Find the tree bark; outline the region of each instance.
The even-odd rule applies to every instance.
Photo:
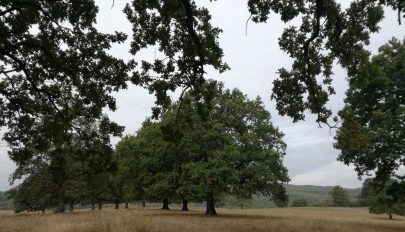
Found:
[[[182,205],[182,211],[189,211],[188,206],[188,201],[184,199],[183,198]]]
[[[61,187],[60,187],[58,195],[58,206],[55,212],[57,213],[61,213],[65,212],[65,190],[63,186]]]
[[[389,220],[393,220],[393,217],[391,213],[389,213]]]
[[[128,209],[129,208],[127,199],[125,202],[125,209]]]
[[[102,210],[102,207],[103,203],[101,199],[99,199],[98,202],[98,210]]]
[[[117,200],[115,200],[115,209],[119,209],[119,201]]]
[[[95,210],[95,203],[94,199],[92,199],[91,206],[92,210]]]
[[[69,212],[73,212],[74,208],[74,199],[73,198],[69,198]]]
[[[146,204],[144,200],[142,203],[142,207],[145,208],[146,206]]]
[[[169,206],[169,202],[167,198],[164,198],[163,200],[163,204],[162,209],[165,210],[169,210],[170,209]]]
[[[207,198],[206,213],[204,214],[211,216],[217,215],[215,208],[214,192],[212,190],[207,192]]]

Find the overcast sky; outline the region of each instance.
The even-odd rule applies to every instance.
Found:
[[[246,1],[220,0],[212,3],[208,0],[197,0],[198,5],[208,7],[213,17],[214,26],[222,28],[224,32],[220,37],[220,44],[225,54],[224,60],[230,65],[231,70],[221,75],[211,70],[207,73],[206,77],[224,82],[226,88],[239,88],[251,98],[255,98],[258,94],[264,102],[268,111],[272,114],[273,122],[285,135],[285,140],[288,146],[284,162],[288,169],[293,184],[330,185],[339,185],[350,188],[360,187],[361,183],[358,179],[352,167],[347,167],[335,160],[339,152],[333,149],[333,136],[327,128],[319,129],[314,117],[309,115],[306,121],[292,124],[292,119],[280,117],[275,109],[275,104],[270,98],[273,80],[277,77],[276,72],[281,67],[290,67],[292,60],[278,48],[278,40],[285,26],[276,14],[272,15],[267,24],[259,24],[249,23],[246,36],[245,25],[249,15],[246,5]],[[129,88],[116,94],[118,108],[117,112],[109,112],[111,119],[126,127],[125,134],[133,134],[140,126],[143,120],[151,114],[154,98],[145,90],[138,87],[130,86]],[[115,4],[112,9],[112,0],[96,0],[100,9],[97,26],[100,31],[107,32],[122,31],[130,35],[131,27],[121,10],[129,0],[115,0]],[[405,32],[405,26],[397,23],[396,12],[388,11],[385,19],[381,24],[380,34],[373,34],[369,48],[374,54],[379,47],[393,37],[404,38]],[[330,99],[329,107],[336,112],[343,106],[344,95],[347,85],[345,78],[346,73],[337,65],[334,69],[334,84],[337,94]],[[8,177],[14,171],[15,165],[7,158],[7,148],[5,142],[0,142],[0,190],[5,190],[9,188]],[[129,59],[129,39],[125,44],[114,46],[111,53],[118,57]],[[141,53],[137,58],[150,58],[154,56],[154,52],[150,50]],[[350,0],[341,0],[345,7]],[[115,144],[119,139],[114,139]]]

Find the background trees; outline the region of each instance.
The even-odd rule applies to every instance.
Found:
[[[332,201],[332,205],[335,207],[344,207],[349,206],[350,202],[350,201],[346,192],[341,186],[335,186],[330,193]]]
[[[297,199],[293,201],[292,200],[291,207],[308,207],[309,205],[306,199],[300,198],[302,199]]]

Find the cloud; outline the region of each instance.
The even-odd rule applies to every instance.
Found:
[[[362,183],[357,177],[353,167],[349,166],[346,166],[341,163],[335,161],[326,165],[307,172],[302,174],[297,175],[293,177],[291,183],[299,185],[312,185],[331,186],[340,185],[346,188],[356,188],[361,187]]]

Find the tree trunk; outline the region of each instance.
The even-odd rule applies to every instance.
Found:
[[[115,209],[119,209],[119,201],[117,200],[115,200]]]
[[[98,210],[102,210],[102,206],[103,204],[101,199],[99,199],[98,202]]]
[[[92,210],[95,210],[95,203],[94,199],[92,199],[91,206]]]
[[[42,209],[42,213],[44,214],[45,213],[45,209]]]
[[[189,211],[188,206],[188,201],[184,199],[183,198],[182,204],[183,202],[182,207],[182,211]]]
[[[65,191],[64,187],[60,187],[58,195],[58,206],[55,212],[57,213],[61,213],[65,212]]]
[[[73,212],[74,208],[74,199],[73,198],[69,198],[69,212]]]
[[[215,208],[214,192],[212,190],[207,192],[207,198],[206,213],[204,214],[211,216],[217,215]]]
[[[125,202],[125,209],[128,209],[129,208],[127,199]]]
[[[167,198],[164,198],[163,200],[163,204],[162,209],[165,210],[169,210],[170,209],[169,206],[169,202]]]
[[[393,217],[391,213],[389,213],[389,220],[393,220]]]
[[[142,203],[142,207],[145,208],[146,206],[146,204],[144,200]]]

